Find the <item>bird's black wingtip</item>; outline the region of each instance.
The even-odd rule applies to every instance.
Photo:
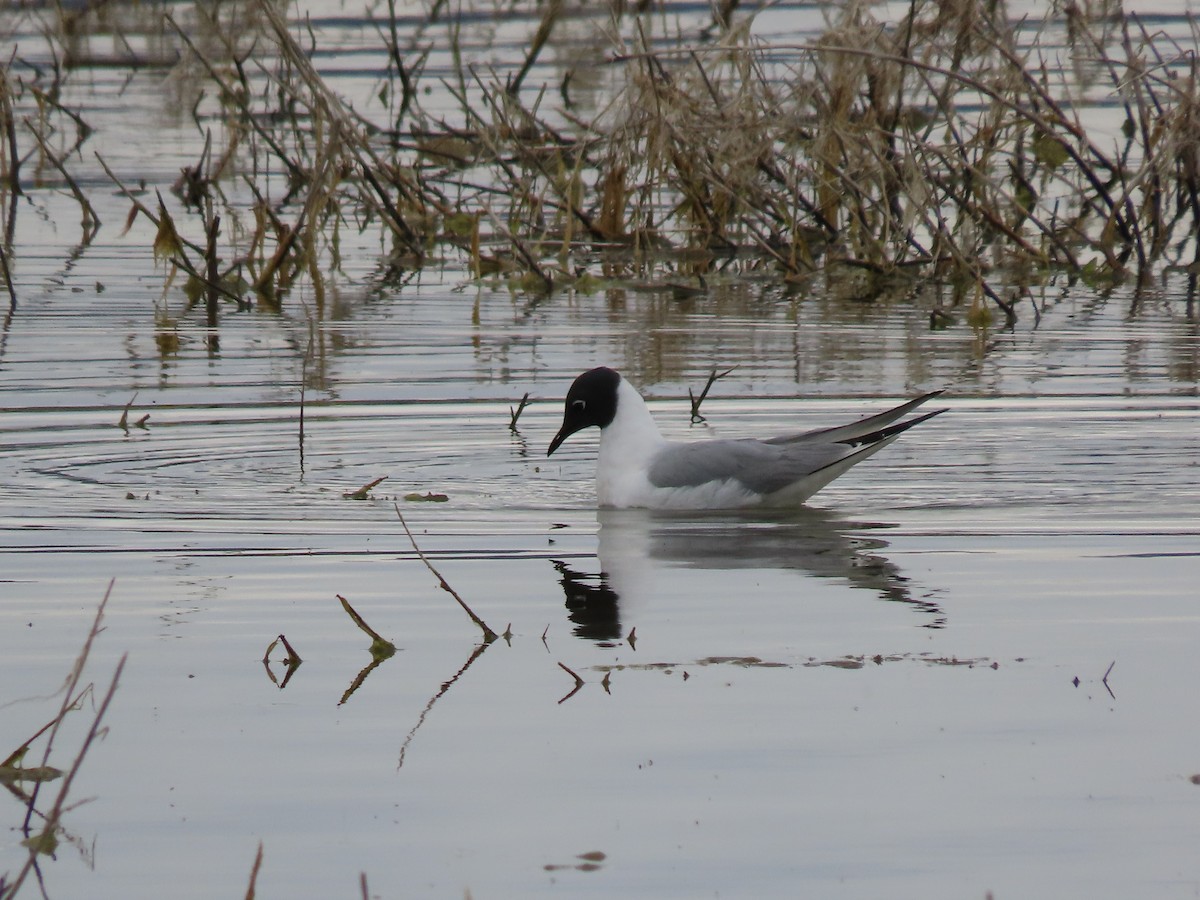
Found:
[[[855,446],[861,446],[876,443],[882,440],[899,435],[913,427],[943,413],[948,412],[950,408],[940,408],[913,418],[843,442]]]

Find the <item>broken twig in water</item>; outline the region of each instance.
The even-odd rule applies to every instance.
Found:
[[[518,432],[517,425],[517,421],[521,414],[528,404],[530,394],[526,391],[515,410],[510,405],[510,411],[511,417],[509,425],[509,430],[514,433]]]
[[[300,379],[298,429],[298,444],[300,473],[303,477],[305,470],[305,427],[306,389],[308,377],[308,368],[312,358],[314,334],[310,319],[308,341],[302,363]]]
[[[731,374],[737,367],[734,366],[718,374],[716,369],[712,369],[705,386],[701,392],[699,398],[695,397],[690,387],[689,390],[689,397],[691,401],[691,421],[694,423],[705,421],[705,417],[700,414],[700,406],[708,394],[713,384],[717,381]]]
[[[574,671],[560,661],[556,664],[575,679],[575,687],[567,694],[558,701],[559,705],[569,699],[582,688],[585,683],[583,679]]]
[[[124,408],[118,422],[118,427],[122,428],[123,430],[128,431],[128,417],[131,406],[135,401],[139,393],[135,392]]]
[[[343,497],[347,499],[358,500],[367,499],[371,490],[376,486],[387,479],[387,476],[383,476],[372,481],[351,492],[344,493]]]
[[[337,598],[341,603],[344,609],[358,627],[368,635],[372,640],[370,651],[373,657],[382,659],[394,655],[397,649],[395,644],[385,639],[370,627],[361,616],[342,595],[336,594]]]
[[[8,263],[7,255],[4,247],[0,244],[0,266],[10,299],[10,304],[9,309],[10,313],[16,310],[18,303],[18,299]]]
[[[272,663],[269,658],[269,654],[279,642],[277,638],[269,647],[262,661],[266,673],[272,684],[281,690],[285,689],[293,676],[298,669],[302,661],[298,659],[286,658],[280,661],[284,671],[282,681],[277,677],[271,667]]]
[[[369,674],[384,661],[395,655],[398,649],[395,644],[385,639],[371,628],[362,617],[349,603],[344,596],[338,594],[337,597],[346,612],[360,629],[366,633],[371,639],[369,650],[372,660],[356,676],[339,701],[338,706],[344,705],[365,681]]]
[[[246,897],[251,900],[256,896],[256,884],[263,860],[263,844],[260,839],[258,846],[255,859],[252,866]]]
[[[118,422],[118,426],[128,434],[130,426],[128,419],[130,410],[138,395],[136,391],[124,408],[121,416]],[[133,427],[147,429],[147,422],[150,417],[149,412],[139,418],[133,423]]]
[[[397,515],[417,555],[434,576],[438,579],[439,587],[451,594],[476,625],[483,633],[485,642],[490,643],[496,639],[498,635],[477,615],[429,561],[423,552],[419,547],[400,510],[398,504],[394,504]]]
[[[271,642],[264,654],[263,661],[266,664],[269,660],[269,655],[277,645],[282,644],[288,656],[282,662],[285,666],[292,667],[298,666],[303,660],[302,660],[283,634],[279,634],[276,639]]]

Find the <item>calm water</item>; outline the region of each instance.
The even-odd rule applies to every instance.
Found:
[[[667,292],[624,290],[533,299],[433,266],[402,287],[372,280],[372,247],[348,247],[348,276],[316,323],[312,297],[300,291],[283,316],[250,311],[224,318],[219,355],[208,354],[197,317],[156,329],[154,311],[163,287],[143,234],[118,235],[126,206],[107,197],[97,244],[72,259],[78,216],[70,199],[44,191],[22,211],[14,255],[22,303],[0,333],[0,757],[48,722],[102,594],[115,586],[87,673],[103,689],[122,653],[128,662],[108,718],[75,783],[56,859],[41,863],[49,897],[244,897],[256,847],[265,847],[259,896],[357,897],[363,872],[375,897],[587,897],[1194,897],[1200,894],[1200,727],[1194,715],[1200,640],[1200,337],[1194,311],[1176,283],[1142,296],[1054,284],[1039,328],[1027,316],[1015,332],[931,331],[921,304],[848,304],[821,281],[792,292],[761,278],[715,278],[708,293],[682,302]],[[591,489],[595,436],[582,435],[545,460],[570,378],[596,363],[615,364],[646,392],[664,430],[676,438],[765,434],[850,419],[922,390],[945,388],[950,410],[824,490],[809,509],[782,515],[597,513]],[[161,73],[130,80],[97,141],[119,160],[121,123],[157,115]],[[167,184],[197,149],[191,123],[158,123],[148,175]],[[494,629],[512,634],[480,651],[477,631],[415,555],[395,514],[394,497],[434,566]],[[25,804],[7,793],[0,800],[0,873],[20,868]],[[369,672],[368,642],[335,599],[340,594],[400,650]],[[705,402],[706,424],[689,423],[687,388],[700,389],[710,368],[738,365]],[[68,767],[91,716],[92,704],[70,717],[50,763]],[[268,673],[262,655],[281,632],[305,660],[286,683],[277,648]],[[508,410],[528,391],[533,401],[511,434]],[[103,69],[79,92],[107,96]],[[446,503],[405,502],[411,492],[446,494]],[[344,495],[386,475],[367,501]]]

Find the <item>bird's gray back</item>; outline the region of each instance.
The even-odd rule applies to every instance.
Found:
[[[785,444],[774,444],[752,439],[706,441],[687,444],[670,444],[657,454],[651,463],[648,474],[651,484],[659,488],[692,487],[715,481],[735,480],[750,490],[765,495],[781,489],[843,458],[853,448],[833,442],[812,442]]]

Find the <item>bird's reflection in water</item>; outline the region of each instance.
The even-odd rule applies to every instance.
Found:
[[[564,562],[555,560],[554,564],[560,575],[560,582],[565,594],[565,603],[569,619],[574,625],[574,634],[579,637],[599,641],[615,640],[621,636],[621,626],[617,593],[610,588],[604,572],[588,575],[573,569]]]
[[[717,513],[668,513],[639,510],[600,510],[598,555],[601,571],[591,575],[555,560],[575,635],[592,641],[619,640],[625,631],[621,615],[629,616],[632,608],[653,595],[655,578],[675,567],[702,569],[792,569],[814,577],[840,579],[853,588],[868,591],[885,601],[909,604],[921,614],[921,627],[940,628],[946,623],[942,609],[928,599],[913,597],[907,577],[883,553],[889,543],[873,534],[887,525],[844,520],[827,511],[808,508],[774,514],[723,512]]]

